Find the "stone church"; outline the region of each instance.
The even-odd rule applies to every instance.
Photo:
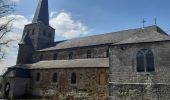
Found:
[[[25,25],[22,38],[19,44],[18,56],[16,65],[9,68],[3,76],[3,84],[2,93],[4,98],[24,98],[28,97],[37,98],[49,98],[55,100],[170,100],[170,36],[157,26],[155,25],[142,28],[132,29],[92,36],[78,38],[54,42],[55,33],[55,29],[50,26],[49,23],[48,0],[39,0],[38,6],[34,17],[32,23]]]

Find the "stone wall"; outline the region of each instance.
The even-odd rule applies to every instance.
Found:
[[[44,25],[45,24],[39,23],[35,23],[33,24],[29,24],[25,26],[24,30],[23,35],[26,33],[28,34],[30,38],[34,48],[35,50],[39,49],[38,50],[43,48],[47,43],[52,43],[54,42],[55,32],[55,31],[52,27]]]
[[[76,48],[71,49],[59,50],[39,52],[36,52],[34,55],[34,60],[35,62],[40,61],[40,55],[43,55],[43,59],[41,60],[55,60],[53,59],[55,54],[57,54],[57,60],[68,60],[69,58],[69,53],[72,52],[73,54],[72,60],[73,59],[86,59],[87,57],[87,51],[90,50],[91,52],[91,57],[94,58],[103,58],[107,57],[108,46],[94,46],[90,47]]]
[[[109,100],[170,100],[170,85],[166,84],[110,84],[110,95]]]
[[[77,69],[60,69],[42,70],[32,70],[31,72],[33,81],[32,79],[32,91],[33,95],[38,96],[45,96],[49,97],[60,98],[61,100],[65,98],[74,98],[81,99],[85,98],[87,100],[87,98],[95,100],[104,100],[107,98],[108,94],[108,69],[104,68],[81,68]],[[76,80],[77,80],[76,84],[71,84],[70,81],[70,76],[72,72],[76,73]],[[53,83],[52,80],[53,73],[54,73],[57,72],[58,74],[58,81],[57,83]],[[36,73],[40,71],[41,77],[39,82],[36,82]]]
[[[145,89],[143,90],[150,90],[150,93],[154,95],[156,95],[154,91],[156,91],[155,85],[151,88],[152,89],[145,88],[149,86],[145,84],[158,84],[160,85],[157,87],[164,88],[169,88],[170,80],[170,73],[169,75],[170,69],[170,46],[170,42],[157,42],[153,43],[148,43],[132,44],[112,46],[110,49],[110,74],[109,78],[110,84],[110,96],[115,98],[119,98],[121,99],[113,99],[113,98],[110,100],[170,100],[168,99],[154,99],[156,97],[153,97],[153,99],[143,99],[137,97],[134,99],[127,99],[132,97],[130,95],[130,91],[132,92],[137,91],[141,91],[140,88],[141,87]],[[150,48],[154,54],[155,70],[154,72],[137,72],[136,59],[136,55],[139,50],[145,48]],[[170,90],[168,89],[163,92],[166,94],[162,95],[166,97],[166,98],[170,98],[170,94],[169,96]],[[119,94],[118,91],[127,91],[127,93],[128,95],[121,94],[121,98]],[[137,95],[138,94],[134,94],[133,96]],[[133,84],[137,84],[137,85],[135,85]],[[140,85],[138,85],[138,84],[142,84]],[[162,92],[158,93],[161,94],[161,93]],[[146,94],[145,95],[147,98]]]

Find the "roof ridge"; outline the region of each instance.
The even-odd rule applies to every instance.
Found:
[[[125,30],[121,31],[113,32],[102,34],[90,36],[78,38],[76,38],[65,40],[55,42],[54,45],[40,50],[39,51],[56,50],[62,49],[66,49],[80,47],[86,47],[91,46],[104,45],[115,44],[119,44],[123,42],[125,44],[131,42],[129,43],[133,43],[148,42],[157,41],[170,40],[170,36],[165,33],[162,29],[155,25],[151,26],[149,26],[142,28],[138,28]],[[133,39],[134,36],[136,36],[137,37]],[[124,41],[127,40],[129,41]]]
[[[134,28],[122,30],[113,32],[109,32],[95,35],[91,35],[82,37],[79,37],[68,39],[63,40],[59,41],[55,41],[55,43],[66,41],[78,39],[81,39],[89,37],[93,37],[105,35],[110,34],[120,33],[130,31],[132,31],[137,30],[135,31],[140,30],[152,29],[151,28],[153,29],[154,26],[156,28],[157,27],[163,31],[161,28],[155,25],[151,25],[153,26],[149,26],[142,28]]]

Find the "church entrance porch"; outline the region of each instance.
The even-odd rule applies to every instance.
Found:
[[[2,90],[3,98],[7,99],[16,98],[22,96],[26,94],[28,94],[30,87],[29,89],[30,83],[30,74],[28,69],[18,68],[17,64],[16,66],[15,66],[11,68],[7,68],[9,69],[4,73],[3,77],[2,86],[3,87]]]

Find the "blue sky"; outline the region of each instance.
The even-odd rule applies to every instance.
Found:
[[[170,24],[169,26],[170,20],[170,5],[169,7],[170,1],[168,0],[49,0],[49,3],[50,11],[55,11],[58,13],[64,10],[65,11],[71,13],[72,17],[74,20],[78,20],[82,23],[90,28],[90,34],[95,34],[108,32],[122,30],[132,28],[140,27],[142,26],[141,21],[144,17],[147,22],[146,21],[146,26],[149,25],[153,25],[154,23],[154,19],[156,16],[158,25],[164,29],[166,31],[170,30]],[[38,0],[20,0],[17,4],[17,9],[16,13],[19,14],[23,15],[29,18],[32,14],[33,16]]]
[[[149,26],[154,24],[154,19],[156,16],[157,20],[157,25],[161,27],[162,29],[168,33],[170,33],[170,8],[169,3],[170,5],[170,0],[49,0],[50,23],[52,27],[56,28],[56,40],[61,40],[65,39],[78,37],[83,36],[93,35],[106,33],[129,29],[142,27],[142,22],[141,24],[142,18],[146,20],[145,26]],[[14,38],[18,38],[16,39],[20,40],[25,23],[26,24],[31,23],[32,18],[35,12],[36,7],[38,2],[38,0],[11,0],[16,2],[16,10],[14,14],[7,16],[10,18],[16,17],[16,21],[14,21],[14,25],[13,30],[9,36],[9,37]],[[0,63],[0,66],[6,67],[8,66],[15,65],[17,54],[17,48],[11,48],[7,50],[8,54],[3,62]],[[12,44],[16,47],[17,47],[17,43]]]

